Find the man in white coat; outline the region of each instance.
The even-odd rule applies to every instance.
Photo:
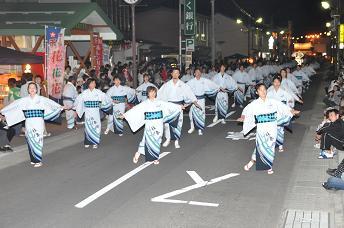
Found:
[[[197,98],[196,97],[189,86],[188,86],[183,82],[179,79],[180,73],[180,69],[176,68],[172,70],[171,76],[172,74],[172,79],[164,84],[158,91],[157,98],[160,100],[177,104],[181,105],[183,110],[185,108],[185,104],[189,104],[193,103],[195,105],[200,108],[197,102]],[[178,149],[180,148],[179,141],[181,134],[182,127],[183,121],[183,113],[181,112],[179,116],[178,123],[177,127],[175,128],[167,124],[164,125],[164,129],[166,140],[163,144],[163,147],[167,147],[170,143],[171,140],[175,140],[175,148]]]
[[[78,93],[75,86],[76,82],[76,78],[74,76],[70,76],[68,79],[68,81],[64,87],[62,97],[64,106],[66,107],[66,111],[67,128],[69,129],[73,129],[75,126],[75,111],[72,109],[73,107],[74,102],[78,95]]]

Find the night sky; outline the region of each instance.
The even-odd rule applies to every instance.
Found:
[[[326,11],[321,8],[320,0],[235,0],[239,5],[249,13],[256,18],[260,16],[264,18],[264,23],[268,25],[272,24],[278,27],[287,27],[289,19],[293,22],[294,35],[303,35],[316,32],[322,32],[326,30],[325,23],[330,20],[329,11]],[[231,0],[215,0],[215,7],[216,11],[232,18],[241,18],[245,20],[245,16],[234,5]],[[142,0],[141,4],[147,5],[149,7],[138,7],[142,10],[148,9],[152,7],[165,6],[174,8],[178,8],[178,0]],[[200,13],[210,15],[210,0],[196,0],[197,10]]]

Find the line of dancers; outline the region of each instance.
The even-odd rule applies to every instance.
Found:
[[[272,78],[272,86],[268,88],[264,79],[260,79],[244,74],[244,69],[241,65],[238,72],[242,75],[233,77],[226,73],[226,65],[221,65],[219,72],[210,79],[202,77],[202,71],[198,67],[194,71],[194,77],[185,83],[180,79],[180,69],[173,69],[171,73],[172,79],[166,83],[159,89],[150,82],[147,73],[143,78],[145,82],[136,89],[121,85],[120,77],[114,77],[114,85],[105,93],[96,88],[96,80],[92,78],[87,79],[87,88],[79,95],[73,91],[73,78],[70,78],[63,95],[64,107],[37,94],[37,85],[33,83],[29,84],[28,89],[29,96],[15,101],[1,110],[1,114],[5,116],[8,127],[25,120],[26,127],[25,137],[26,136],[31,162],[35,168],[42,166],[43,137],[44,121],[53,121],[58,118],[62,110],[66,110],[67,128],[74,128],[75,112],[80,119],[84,116],[84,147],[97,149],[101,141],[101,112],[108,114],[107,125],[104,134],[112,133],[123,136],[124,119],[134,133],[144,126],[144,133],[133,159],[134,164],[138,162],[140,155],[144,155],[146,160],[158,165],[161,146],[166,147],[173,141],[175,148],[179,150],[183,121],[183,110],[189,106],[190,129],[188,131],[189,135],[197,130],[198,135],[203,135],[205,130],[205,108],[206,98],[215,99],[215,113],[214,122],[221,121],[224,125],[228,112],[236,103],[242,106],[247,96],[251,96],[252,100],[243,110],[241,117],[237,121],[243,122],[243,134],[247,134],[256,127],[257,134],[255,147],[249,163],[243,168],[248,171],[255,163],[257,170],[265,170],[270,174],[274,173],[272,169],[276,146],[279,152],[283,152],[284,134],[284,128],[288,126],[292,117],[301,113],[293,109],[296,101],[302,103],[300,90],[294,88],[295,84],[288,77],[287,70],[281,69],[280,74]],[[125,108],[128,103],[137,105],[125,112]],[[229,106],[229,96],[234,96],[234,105]],[[163,134],[167,140],[162,143]]]

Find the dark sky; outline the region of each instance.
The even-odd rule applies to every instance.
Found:
[[[322,32],[326,30],[325,26],[325,22],[330,20],[329,12],[322,9],[320,4],[321,0],[235,0],[239,5],[253,16],[258,17],[260,16],[264,18],[264,23],[267,24],[274,23],[274,25],[281,27],[287,27],[288,21],[290,19],[293,23],[295,35],[302,35],[313,32]],[[244,19],[245,17],[234,5],[231,0],[215,0],[215,6],[216,12],[219,12],[233,18],[237,18],[239,17]],[[142,7],[147,9],[151,7],[164,6],[175,8],[178,8],[178,0],[142,0],[142,4],[148,5],[148,7]],[[204,14],[210,14],[210,0],[196,0],[197,11]]]

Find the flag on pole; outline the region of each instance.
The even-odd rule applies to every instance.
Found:
[[[46,55],[45,62],[45,76],[47,81],[48,87],[48,96],[57,99],[61,99],[63,86],[65,62],[65,57],[66,49],[64,43],[64,35],[65,29],[63,28],[49,26],[45,26],[45,57]]]

